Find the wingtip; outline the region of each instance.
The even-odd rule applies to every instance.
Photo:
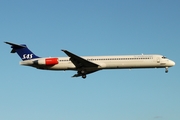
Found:
[[[68,51],[63,49],[62,49],[63,52]]]
[[[9,42],[4,41],[4,43],[9,44]]]
[[[78,77],[78,74],[76,74],[70,77],[73,77],[71,78]]]

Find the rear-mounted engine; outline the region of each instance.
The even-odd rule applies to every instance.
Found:
[[[47,58],[46,57],[45,62],[47,66],[51,65],[55,65],[58,64],[58,58]]]
[[[47,59],[43,59],[35,61],[34,60],[34,64],[42,65],[51,66],[58,64],[58,58],[45,58]]]

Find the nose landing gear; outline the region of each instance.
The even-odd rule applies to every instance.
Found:
[[[168,67],[165,67],[165,73],[168,73]]]

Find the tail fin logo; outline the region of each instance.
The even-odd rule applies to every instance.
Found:
[[[23,54],[23,59],[22,57],[23,61],[25,59],[32,59],[33,58],[33,54]]]

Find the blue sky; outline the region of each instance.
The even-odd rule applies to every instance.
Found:
[[[178,61],[180,58],[179,54],[180,26],[180,2],[177,0],[153,0],[149,1],[139,0],[136,1],[132,0],[123,1],[119,0],[75,0],[62,1],[56,0],[33,0],[29,1],[21,0],[0,0],[0,49],[1,60],[0,91],[0,120],[47,120],[51,119],[56,120],[121,120],[119,119],[128,120],[180,120],[180,93],[179,66]],[[163,69],[131,70],[105,70],[89,75],[86,80],[79,78],[70,78],[76,72],[70,71],[43,71],[28,67],[24,67],[19,65],[20,58],[15,54],[10,54],[10,47],[2,42],[8,41],[20,44],[25,43],[35,53],[40,56],[46,57],[53,56],[66,56],[60,49],[66,49],[78,55],[113,55],[136,54],[161,54],[166,56],[176,62],[176,66],[169,69],[169,73],[165,74]]]

